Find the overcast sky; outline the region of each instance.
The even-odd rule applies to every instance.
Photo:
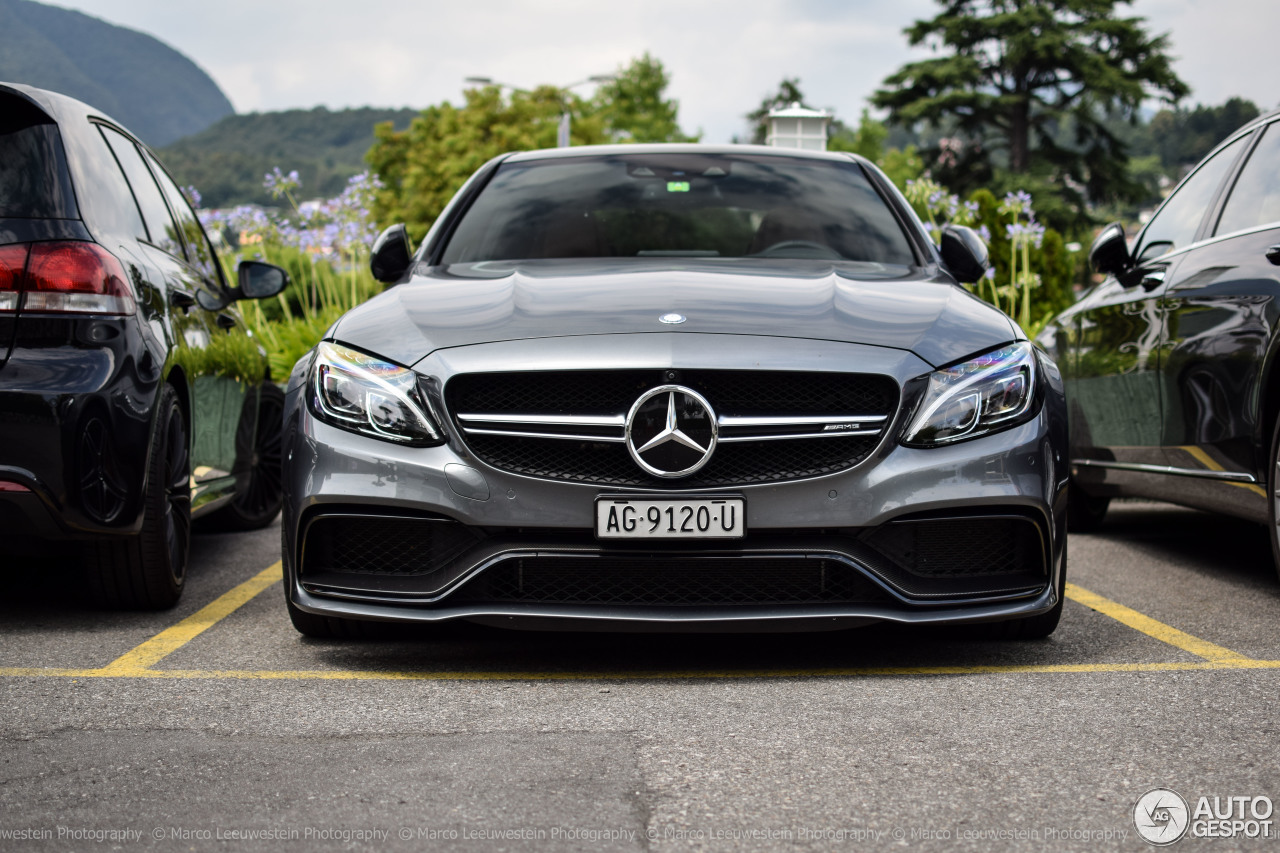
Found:
[[[681,126],[688,132],[703,131],[705,142],[723,142],[746,131],[742,116],[775,90],[783,77],[798,77],[808,101],[854,121],[882,79],[912,57],[901,31],[915,19],[933,15],[934,0],[609,0],[473,0],[466,2],[383,0],[222,0],[196,3],[189,0],[62,0],[56,4],[153,35],[184,53],[214,77],[239,113],[316,106],[424,106],[446,100],[461,103],[464,76],[481,75],[518,86],[566,85],[596,74],[611,72],[647,51],[662,61],[672,79],[667,93],[679,101]],[[1280,30],[1280,3],[1275,0],[1135,0],[1126,13],[1146,18],[1152,32],[1169,33],[1177,72],[1194,90],[1189,103],[1216,104],[1239,94],[1267,110],[1280,102],[1280,53],[1273,44]],[[574,90],[589,95],[590,85]]]

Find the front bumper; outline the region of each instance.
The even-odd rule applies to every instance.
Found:
[[[1065,526],[1065,423],[1060,388],[1050,386],[1036,419],[1008,431],[946,447],[916,450],[895,443],[908,407],[901,407],[871,456],[847,471],[799,480],[713,489],[638,489],[553,481],[499,471],[473,456],[450,421],[447,445],[410,449],[337,429],[313,418],[295,381],[286,404],[286,498],[283,535],[287,592],[294,605],[308,613],[360,619],[416,622],[467,619],[529,627],[551,622],[596,627],[786,626],[799,628],[842,627],[875,621],[928,622],[986,621],[1036,615],[1057,605],[1062,588]],[[745,498],[747,537],[735,542],[636,544],[595,540],[595,500],[603,494],[732,495]],[[671,352],[673,342],[654,336],[629,336],[618,362],[717,368],[746,347],[764,361],[785,347],[789,368],[802,361],[867,364],[903,383],[931,369],[909,353],[823,342],[780,341],[773,339],[702,340],[694,355]],[[452,374],[513,362],[512,344],[493,344],[431,357],[415,368],[440,386]],[[539,368],[560,369],[582,362],[581,339],[557,339],[541,347]]]

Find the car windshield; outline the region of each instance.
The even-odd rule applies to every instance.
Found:
[[[645,153],[588,155],[502,164],[463,216],[442,255],[443,264],[520,259],[650,257],[804,258],[909,265],[915,262],[911,246],[896,216],[856,163],[782,156],[735,154]]]

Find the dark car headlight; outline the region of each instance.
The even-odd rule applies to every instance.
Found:
[[[418,385],[417,376],[412,370],[336,344],[323,342],[318,345],[309,378],[313,413],[320,419],[335,426],[383,440],[417,446],[440,443],[445,439]]]
[[[1036,398],[1037,360],[1032,344],[1025,341],[1002,347],[960,364],[936,371],[929,376],[928,386],[902,441],[905,445],[921,447],[944,445],[981,436],[1024,422],[1034,415],[1034,402]]]

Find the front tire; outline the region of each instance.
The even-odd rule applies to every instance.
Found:
[[[87,547],[84,559],[89,596],[99,605],[112,608],[158,610],[172,607],[179,599],[184,586],[189,555],[191,522],[190,461],[187,424],[175,390],[167,384],[162,387],[158,404],[156,433],[149,454],[145,489],[143,497],[144,515],[142,530],[137,535],[95,543]]]
[[[312,639],[383,639],[392,635],[394,626],[385,623],[365,621],[336,617],[322,616],[305,612],[295,605],[286,592],[286,607],[293,626],[301,634]]]
[[[1270,513],[1269,531],[1273,561],[1273,567],[1280,575],[1280,418],[1273,427],[1269,453],[1269,476],[1268,480]]]
[[[1068,529],[1072,532],[1094,532],[1102,526],[1109,508],[1110,498],[1092,496],[1085,492],[1072,479],[1068,487]]]
[[[209,516],[206,521],[209,529],[242,531],[260,529],[270,524],[280,512],[283,498],[283,419],[285,398],[281,388],[267,381],[260,389],[256,419],[251,417],[242,418],[240,430],[251,430],[252,440],[243,443],[252,446],[247,486],[231,503]]]
[[[1062,563],[1058,584],[1058,599],[1056,605],[1048,611],[1034,616],[983,624],[976,626],[979,639],[1016,641],[1044,639],[1053,634],[1059,624],[1063,610],[1065,597],[1065,582],[1067,563],[1067,543],[1063,541]]]

